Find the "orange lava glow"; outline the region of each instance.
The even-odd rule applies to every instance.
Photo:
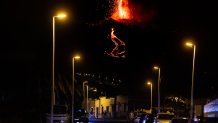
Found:
[[[114,28],[111,28],[111,41],[114,43],[115,47],[111,50],[113,51],[109,52],[105,51],[106,54],[112,57],[121,58],[125,58],[126,56],[125,55],[126,49],[125,51],[126,47],[125,49],[125,43],[114,34]]]
[[[148,22],[149,22],[153,19],[156,14],[156,9],[152,7],[156,7],[155,6],[143,7],[143,5],[131,2],[127,0],[114,0],[114,7],[111,15],[110,18],[118,22],[124,23],[127,24],[131,24],[143,26],[146,26]]]
[[[112,15],[112,19],[116,20],[117,21],[121,19],[126,19],[127,20],[131,19],[131,14],[130,9],[128,3],[129,5],[128,0],[117,0],[115,7],[114,12]]]

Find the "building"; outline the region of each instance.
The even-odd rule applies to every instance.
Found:
[[[88,112],[90,112],[90,114],[96,118],[126,118],[126,117],[128,114],[128,98],[129,97],[120,95],[115,97],[110,97],[102,96],[97,99],[93,99],[89,98],[88,105]]]

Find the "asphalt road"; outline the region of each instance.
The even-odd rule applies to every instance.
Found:
[[[89,123],[130,123],[125,119],[91,119]]]

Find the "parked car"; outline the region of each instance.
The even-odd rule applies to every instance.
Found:
[[[156,123],[171,123],[172,118],[173,120],[174,114],[168,113],[167,113],[159,113],[157,114]]]
[[[137,123],[145,123],[147,119],[147,114],[145,113],[141,113],[139,118],[139,122]]]
[[[154,119],[153,115],[149,113],[143,112],[138,112],[134,119],[134,123],[153,123]]]
[[[70,117],[68,113],[68,107],[64,105],[54,105],[53,119],[53,123],[70,123]],[[50,123],[51,119],[51,115],[52,114],[48,113],[46,115],[46,123]]]
[[[77,123],[83,122],[84,123],[88,123],[89,121],[89,113],[83,108],[75,108],[74,113],[74,122]]]
[[[146,115],[146,123],[153,123],[154,121],[154,115],[149,113]]]

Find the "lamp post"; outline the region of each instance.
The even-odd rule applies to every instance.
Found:
[[[151,114],[152,112],[152,83],[151,82],[147,82],[148,85],[151,85]]]
[[[83,84],[83,95],[84,105],[83,103],[84,108],[88,109],[87,108],[87,102],[88,104],[87,100],[89,99],[85,99],[85,84],[89,83],[87,82],[89,81],[84,81]],[[88,89],[87,91],[87,96],[88,96]],[[86,103],[86,107],[85,105]],[[87,87],[88,87],[88,86],[87,85]],[[88,98],[88,97],[87,97],[87,98]]]
[[[74,65],[75,59],[80,59],[80,56],[76,56],[72,58],[72,123],[73,123],[74,119]]]
[[[152,67],[156,70],[158,70],[158,113],[160,113],[160,67],[156,66]]]
[[[53,115],[54,111],[55,99],[55,93],[54,89],[55,81],[54,83],[55,79],[54,81],[55,66],[55,18],[63,18],[67,16],[64,14],[59,14],[55,16],[53,16],[53,44],[52,48],[53,46],[52,54],[53,52],[52,57],[52,82],[51,97],[51,123],[53,123]]]
[[[190,108],[191,106],[190,117],[191,121],[193,118],[193,108],[194,110],[193,103],[193,94],[194,86],[193,88],[194,84],[194,73],[195,59],[196,45],[192,43],[188,42],[187,41],[186,46],[191,47],[193,47],[193,61],[192,74],[192,78],[191,91],[191,101]]]
[[[86,85],[87,92],[86,103],[86,109],[88,113],[88,85]]]

